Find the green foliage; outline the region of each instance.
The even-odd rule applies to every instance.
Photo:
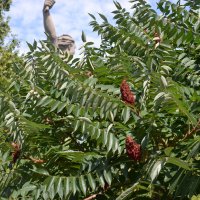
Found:
[[[12,144],[9,150],[14,152],[9,156],[8,147],[4,147],[1,154],[0,168],[2,172],[0,189],[2,198],[7,199],[83,199],[94,194],[94,199],[115,199],[119,200],[132,199],[193,199],[200,191],[200,158],[199,154],[200,146],[200,139],[199,135],[200,125],[199,107],[200,103],[199,54],[199,20],[197,6],[192,2],[186,1],[185,5],[176,4],[163,0],[158,3],[159,15],[143,0],[131,1],[133,8],[133,15],[126,11],[118,2],[114,2],[116,9],[113,13],[116,24],[112,25],[103,14],[99,14],[102,23],[97,22],[95,16],[90,14],[93,20],[90,24],[103,40],[100,48],[93,47],[93,43],[87,41],[84,32],[82,33],[83,47],[83,58],[74,58],[56,49],[48,42],[41,41],[39,46],[35,40],[34,45],[28,44],[30,50],[23,65],[17,63],[13,66],[14,78],[7,91],[0,93],[0,122],[1,126],[0,133],[2,140]],[[125,145],[125,139],[127,135],[131,135],[137,143],[141,143],[142,157],[140,161],[131,160],[126,154]],[[125,78],[136,96],[136,105],[129,105],[121,100],[120,85]],[[13,159],[14,155],[18,155],[15,163]]]
[[[0,21],[1,25],[0,32],[0,45],[4,44],[4,40],[8,33],[10,29],[9,25],[8,24],[8,20],[9,19],[5,18],[4,13],[5,11],[9,11],[11,3],[11,0],[6,1],[4,0],[0,0]]]
[[[11,65],[14,63],[21,62],[21,58],[19,58],[18,54],[15,50],[16,46],[18,45],[18,41],[16,40],[14,36],[9,36],[10,32],[9,22],[9,18],[7,17],[5,17],[5,12],[9,11],[11,3],[11,0],[8,1],[0,0],[0,25],[1,23],[0,32],[0,82],[4,84],[1,84],[0,87],[0,91],[5,91],[8,86],[9,82],[11,78],[12,72]],[[4,41],[7,39],[7,42]]]

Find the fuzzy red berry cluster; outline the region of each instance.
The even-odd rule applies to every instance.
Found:
[[[12,142],[11,145],[13,147],[14,151],[12,153],[12,158],[13,158],[12,162],[15,163],[16,163],[16,162],[19,157],[21,152],[20,149],[20,145],[16,143]]]
[[[126,139],[126,151],[129,157],[134,160],[137,161],[139,161],[141,158],[141,145],[136,143],[131,136],[127,136]]]
[[[120,88],[122,99],[125,103],[133,105],[135,102],[135,98],[133,92],[131,91],[129,86],[127,82],[125,81],[127,80],[123,80],[120,86]]]

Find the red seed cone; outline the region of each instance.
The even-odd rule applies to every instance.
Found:
[[[13,150],[12,155],[13,161],[12,159],[13,163],[16,163],[17,160],[20,156],[20,152],[21,154],[20,149],[20,145],[16,143],[12,142],[11,145],[13,147],[14,151]]]
[[[17,163],[16,162],[20,155],[20,151],[14,151],[12,154],[13,161],[12,159],[13,163]]]
[[[135,100],[133,92],[131,91],[129,86],[127,82],[125,81],[127,80],[123,80],[120,86],[120,88],[122,99],[125,103],[130,104],[132,104],[132,106],[135,102]]]
[[[141,145],[136,143],[131,136],[127,136],[126,139],[126,151],[129,157],[134,160],[136,161],[140,161],[141,157]]]

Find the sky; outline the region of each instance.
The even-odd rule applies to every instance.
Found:
[[[87,14],[89,13],[93,14],[98,18],[98,13],[104,14],[109,20],[112,20],[113,14],[110,12],[116,10],[115,6],[112,0],[57,0],[50,12],[53,18],[56,29],[57,35],[68,34],[72,36],[75,39],[77,48],[76,49],[76,55],[80,54],[79,49],[83,43],[81,39],[81,34],[83,30],[86,35],[87,41],[92,41],[97,47],[100,43],[100,38],[97,34],[92,31],[92,27],[88,23],[93,19]],[[10,10],[8,14],[10,17],[10,25],[12,32],[20,42],[20,46],[19,49],[20,53],[24,53],[28,51],[28,47],[26,41],[32,44],[34,40],[38,41],[41,40],[46,39],[46,35],[44,34],[43,19],[42,11],[44,2],[44,0],[13,0]],[[130,11],[131,5],[128,0],[118,0],[122,7],[123,7]],[[155,7],[155,1],[149,0],[151,4]]]

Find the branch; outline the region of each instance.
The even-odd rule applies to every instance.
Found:
[[[95,199],[98,194],[94,194],[90,196],[82,200],[90,200]]]
[[[24,155],[23,158],[26,159],[27,159],[37,164],[42,164],[46,162],[42,159],[32,158],[34,157]]]
[[[193,135],[195,132],[199,130],[200,126],[200,118],[196,126],[191,129],[193,130],[189,130],[184,136],[182,140],[184,140],[189,137]]]
[[[29,157],[29,161],[30,160],[35,163],[42,164],[45,162],[45,161],[41,159],[37,159],[35,158]]]

